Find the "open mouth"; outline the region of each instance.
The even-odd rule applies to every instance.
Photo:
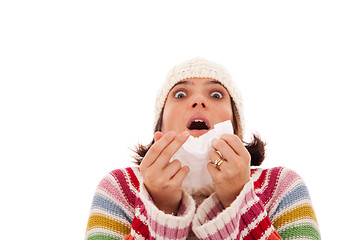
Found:
[[[189,130],[208,130],[209,128],[206,123],[202,120],[196,120],[192,121],[188,127]]]
[[[209,125],[210,126],[209,122],[206,118],[202,117],[196,118],[198,117],[194,117],[189,120],[187,127],[190,130],[208,130],[210,129]]]

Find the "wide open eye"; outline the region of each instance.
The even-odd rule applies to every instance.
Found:
[[[212,97],[218,99],[222,99],[223,97],[223,96],[222,92],[218,91],[214,91],[210,94],[211,96]]]
[[[187,96],[186,92],[181,90],[180,90],[176,92],[175,91],[174,97],[177,98],[183,98]]]

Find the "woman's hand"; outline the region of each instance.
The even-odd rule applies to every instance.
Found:
[[[209,157],[212,163],[208,163],[207,167],[213,181],[215,191],[224,208],[228,208],[240,193],[244,186],[250,179],[250,166],[251,158],[249,153],[238,136],[231,134],[223,134],[220,139],[213,139],[212,145],[215,150],[210,153]],[[214,167],[213,164],[220,156],[216,151],[221,153],[224,160],[219,167]]]
[[[165,135],[160,132],[156,132],[154,136],[155,142],[146,154],[140,166],[140,171],[143,177],[144,185],[151,196],[156,206],[161,210],[168,214],[176,214],[182,198],[182,183],[189,171],[189,166],[181,167],[180,161],[175,160],[170,163],[169,162],[171,158],[176,152],[185,142],[189,136],[189,132],[184,132],[178,135],[174,132],[169,132]]]

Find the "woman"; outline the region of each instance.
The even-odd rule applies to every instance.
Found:
[[[264,169],[251,167],[260,165],[264,157],[264,144],[255,135],[252,143],[244,145],[243,140],[244,125],[242,99],[226,69],[218,64],[203,59],[197,58],[180,64],[172,68],[157,98],[155,114],[156,125],[153,142],[148,146],[140,146],[137,151],[139,167],[114,170],[101,181],[96,191],[87,228],[87,239],[292,239],[296,238],[307,239],[320,239],[317,221],[311,203],[308,191],[302,179],[294,172],[285,168]],[[211,162],[204,164],[212,179],[212,188],[190,193],[183,190],[182,184],[191,167],[182,165],[177,159],[171,161],[172,157],[187,140],[190,136],[199,137],[212,130],[215,124],[230,120],[233,126],[234,134],[226,134],[212,141],[212,149],[208,155]]]

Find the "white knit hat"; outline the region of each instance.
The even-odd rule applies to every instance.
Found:
[[[213,79],[219,82],[226,88],[230,95],[235,105],[237,112],[234,113],[238,123],[238,132],[241,139],[243,139],[244,129],[243,102],[242,97],[226,68],[216,63],[200,58],[194,58],[173,67],[169,72],[163,86],[159,91],[157,97],[155,107],[155,126],[158,121],[162,110],[164,106],[168,94],[175,84],[183,80],[191,78],[208,78]]]

